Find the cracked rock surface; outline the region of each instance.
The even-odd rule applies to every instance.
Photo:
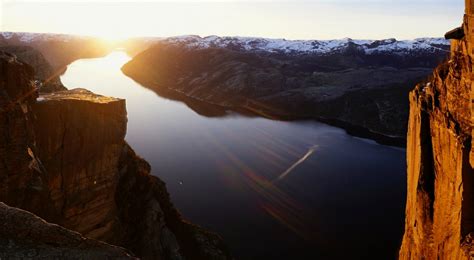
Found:
[[[408,182],[405,228],[405,232],[399,255],[400,259],[474,259],[472,233],[474,229],[474,151],[472,147],[473,94],[474,28],[474,2],[466,0],[466,14],[464,20],[465,37],[459,40],[453,40],[449,61],[440,65],[427,82],[419,84],[410,94],[410,113],[407,148]]]

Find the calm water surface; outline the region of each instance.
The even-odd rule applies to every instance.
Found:
[[[153,173],[165,181],[174,203],[186,218],[195,223],[217,232],[222,235],[237,259],[390,259],[396,257],[403,230],[405,194],[405,151],[347,135],[344,130],[313,121],[297,122],[284,122],[258,118],[251,118],[231,113],[225,116],[211,118],[200,115],[181,102],[166,99],[143,87],[123,74],[119,68],[130,59],[124,52],[115,52],[103,58],[80,60],[72,63],[61,79],[68,88],[86,88],[96,93],[127,99],[128,129],[126,138],[133,148],[152,165]]]

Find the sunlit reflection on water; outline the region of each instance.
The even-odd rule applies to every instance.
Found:
[[[101,71],[105,68],[106,70],[115,71],[120,71],[120,68],[126,63],[131,60],[131,56],[130,58],[124,51],[116,51],[111,53],[105,58],[101,59],[97,59],[97,64],[96,64],[100,69],[101,67]]]

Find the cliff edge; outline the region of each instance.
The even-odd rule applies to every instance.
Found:
[[[410,113],[407,142],[408,188],[406,211],[405,232],[399,255],[400,259],[474,259],[474,244],[473,240],[474,230],[474,152],[472,148],[472,109],[473,95],[472,86],[474,77],[473,73],[474,49],[474,1],[466,0],[466,13],[464,17],[463,33],[458,33],[452,43],[450,59],[438,67],[429,81],[419,84],[410,94]]]
[[[73,257],[90,259],[96,257],[88,252],[97,252],[107,257],[111,247],[115,256],[122,254],[127,258],[129,253],[113,245],[126,248],[139,257],[145,259],[230,259],[229,254],[220,237],[184,221],[171,202],[164,183],[150,174],[151,169],[148,163],[137,156],[125,141],[127,118],[125,100],[101,96],[84,89],[77,89],[39,94],[34,78],[34,68],[20,61],[13,55],[0,51],[0,201],[10,206],[31,212],[27,214],[17,209],[6,208],[0,205],[0,219],[11,220],[5,215],[15,211],[15,218],[33,219],[32,225],[17,225],[14,229],[9,225],[0,225],[1,240],[0,247],[10,248],[11,240],[22,246],[20,251],[5,251],[4,257],[36,258],[57,256],[54,245],[60,245],[68,237],[54,236],[48,237],[49,232],[57,232],[57,228],[49,228],[51,224],[38,220],[34,214],[49,222],[62,226],[60,232],[68,233],[80,232],[73,238],[84,242],[71,241],[71,251],[58,252]],[[17,239],[13,234],[38,234],[38,240]],[[53,251],[43,250],[42,237]],[[85,237],[103,242],[86,243]],[[34,256],[24,255],[24,252],[40,252]]]

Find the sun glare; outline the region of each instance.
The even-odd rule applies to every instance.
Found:
[[[122,41],[127,39],[127,37],[125,36],[117,35],[106,34],[102,35],[97,35],[97,37],[103,41],[105,43],[111,45],[116,44]]]
[[[110,53],[106,58],[101,60],[101,62],[103,62],[102,66],[103,65],[107,67],[120,70],[121,67],[131,59],[125,52],[121,51],[117,51]]]
[[[300,5],[295,5],[289,2],[274,4],[267,2],[236,1],[222,2],[176,3],[172,1],[154,2],[116,2],[98,3],[75,1],[68,3],[49,1],[32,3],[11,1],[3,6],[2,18],[0,21],[3,31],[64,33],[99,36],[111,43],[129,37],[146,36],[161,37],[192,34],[204,36],[210,35],[231,36],[257,36],[273,38],[302,39],[337,39],[346,37],[357,38],[391,38],[408,39],[423,36],[440,36],[453,27],[458,25],[458,13],[462,11],[462,5],[448,6],[443,13],[426,10],[427,15],[399,16],[411,12],[417,8],[403,9],[392,4],[381,13],[377,4],[369,4],[366,9],[354,13],[347,10],[340,5],[332,4],[314,3],[307,1]],[[245,13],[245,19],[241,18]]]

